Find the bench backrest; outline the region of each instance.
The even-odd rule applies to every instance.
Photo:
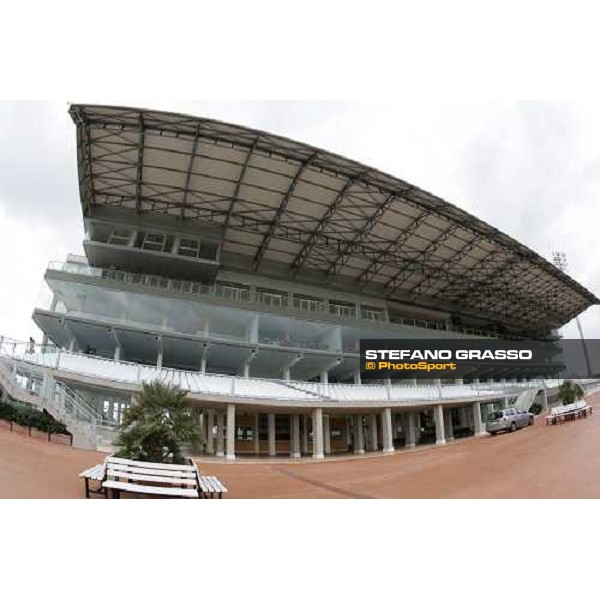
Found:
[[[195,465],[176,464],[156,463],[132,460],[117,457],[111,455],[106,458],[106,462],[134,467],[149,468],[159,470],[196,472],[196,468]]]
[[[585,400],[581,400],[574,403],[558,407],[553,408],[551,412],[551,416],[556,416],[567,413],[577,410],[581,410],[587,408],[587,403]]]
[[[174,465],[130,460],[109,456],[105,463],[107,479],[112,480],[129,481],[141,485],[155,486],[157,484],[194,489],[198,488],[197,470],[195,465]]]

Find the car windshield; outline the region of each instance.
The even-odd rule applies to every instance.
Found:
[[[488,416],[488,420],[491,421],[497,420],[501,419],[503,415],[502,414],[501,412],[493,412]]]

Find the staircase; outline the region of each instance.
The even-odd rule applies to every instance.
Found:
[[[529,411],[531,407],[534,403],[539,392],[544,390],[538,386],[533,388],[528,388],[524,390],[518,395],[515,403],[514,404],[515,408],[519,409],[523,411]]]
[[[301,386],[297,385],[290,381],[281,381],[280,383],[286,387],[293,390],[301,392],[318,400],[327,399],[331,398],[326,394],[322,392],[325,388],[326,390],[325,386],[321,386],[321,393],[314,392]]]
[[[21,385],[13,369],[14,363],[5,359],[0,359],[0,387],[14,400],[32,405],[39,410],[45,409],[56,419],[62,422],[73,436],[73,446],[84,449],[98,449],[98,428],[109,429],[114,428],[114,423],[107,422],[103,415],[97,411],[91,406],[69,386],[48,376],[44,377],[43,383],[37,393],[28,390]]]

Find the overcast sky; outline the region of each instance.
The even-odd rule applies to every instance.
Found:
[[[411,182],[454,203],[516,238],[548,259],[554,249],[566,252],[571,276],[600,296],[600,251],[598,237],[600,218],[600,147],[600,108],[592,104],[527,101],[495,103],[407,100],[360,102],[248,102],[119,100],[93,98],[72,101],[139,106],[210,117],[273,132],[347,156]],[[64,259],[68,252],[82,253],[83,230],[77,183],[75,128],[68,114],[67,102],[0,102],[0,335],[22,339],[42,337],[31,318],[48,261]],[[587,337],[600,337],[600,307],[592,307],[581,318]],[[576,335],[573,323],[562,331],[568,338]]]

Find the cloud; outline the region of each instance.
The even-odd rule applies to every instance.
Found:
[[[600,155],[596,142],[600,134],[600,112],[596,106],[581,103],[517,102],[486,103],[459,99],[426,100],[408,94],[403,98],[365,103],[307,101],[247,102],[122,100],[102,99],[103,103],[146,107],[216,118],[290,137],[349,157],[414,183],[477,215],[548,258],[554,248],[568,254],[571,275],[594,292],[600,293],[600,253],[596,248],[596,228],[600,215]],[[83,232],[78,188],[74,126],[68,114],[66,102],[4,102],[0,104],[0,212],[2,223],[0,270],[2,301],[0,313],[0,333],[27,338],[34,327],[30,319],[47,261],[63,259],[67,252],[80,252]],[[588,336],[600,337],[600,308],[588,310],[581,318]],[[573,324],[564,329],[568,335],[576,331]]]

